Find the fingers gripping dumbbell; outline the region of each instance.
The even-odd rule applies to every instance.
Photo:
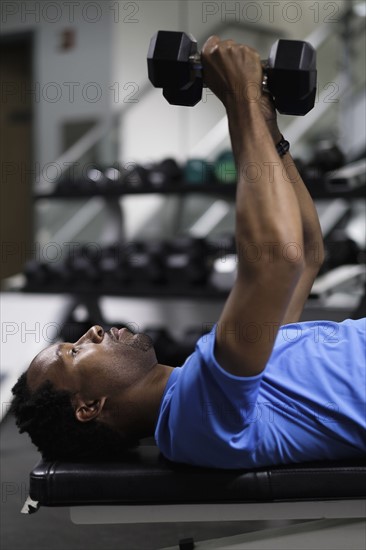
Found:
[[[197,41],[191,36],[184,32],[158,31],[151,40],[147,58],[149,79],[155,87],[163,88],[163,94],[169,103],[175,105],[194,106],[201,100],[204,83],[204,77],[202,69],[201,56],[197,49]],[[263,62],[263,89],[273,96],[276,109],[282,114],[295,115],[304,115],[312,109],[315,101],[317,72],[316,67],[316,52],[310,44],[304,41],[279,39],[271,48],[268,59]]]

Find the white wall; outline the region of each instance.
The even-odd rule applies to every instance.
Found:
[[[86,0],[72,2],[40,0],[34,1],[6,0],[1,3],[1,35],[9,35],[25,31],[34,31],[33,69],[34,79],[33,87],[35,103],[34,108],[34,162],[39,164],[41,171],[60,156],[62,151],[61,136],[61,124],[66,121],[92,119],[102,120],[110,111],[113,93],[109,88],[112,76],[111,52],[112,48],[112,36],[111,29],[113,14],[109,1],[90,2]],[[74,29],[76,33],[75,48],[62,52],[60,48],[62,30]],[[48,179],[52,179],[57,172],[50,167]]]
[[[128,101],[137,101],[126,116],[122,120],[122,157],[125,162],[132,161],[146,161],[163,156],[175,155],[185,138],[185,133],[181,128],[184,123],[180,109],[172,108],[161,98],[161,94],[151,86],[151,91],[147,97],[140,101],[138,94],[141,88],[147,84],[147,70],[146,59],[150,38],[158,29],[178,29],[182,2],[176,1],[155,0],[134,2],[128,3],[136,9],[133,16],[123,18],[126,2],[119,1],[120,15],[113,28],[114,44],[113,73],[120,90],[120,102],[113,105],[117,109],[129,105]],[[137,90],[137,95],[129,98],[128,94],[133,90]]]
[[[35,35],[34,76],[38,94],[35,110],[35,160],[43,166],[56,160],[61,153],[60,128],[62,122],[68,120],[82,120],[92,117],[103,121],[112,110],[118,110],[137,99],[122,122],[120,160],[126,162],[137,161],[144,162],[169,156],[184,159],[207,132],[225,114],[221,104],[210,93],[204,94],[204,100],[194,108],[170,107],[159,90],[153,88],[143,100],[139,100],[138,91],[147,84],[146,54],[151,36],[160,29],[189,31],[197,38],[201,48],[204,40],[221,24],[227,24],[227,30],[219,36],[247,42],[258,49],[263,57],[267,56],[269,46],[281,31],[290,38],[303,38],[324,22],[336,26],[344,5],[344,0],[330,2],[248,0],[243,1],[163,0],[79,0],[75,1],[53,0],[4,0],[1,4],[1,34],[9,34],[33,29]],[[62,29],[76,29],[76,47],[66,53],[59,50]],[[260,29],[272,30],[273,36],[265,36]],[[96,91],[101,96],[94,101]],[[72,99],[72,87],[75,95]]]
[[[113,72],[114,80],[119,83],[121,102],[113,107],[120,108],[128,92],[142,89],[147,81],[146,55],[151,36],[158,30],[184,30],[193,34],[199,42],[200,49],[205,39],[221,24],[227,24],[227,29],[219,36],[246,42],[259,50],[263,58],[267,57],[270,46],[281,32],[288,38],[302,39],[324,22],[336,26],[344,5],[343,0],[332,2],[284,1],[218,1],[210,2],[198,0],[142,0],[131,2],[119,1],[119,16],[113,26],[114,46]],[[205,100],[193,108],[171,107],[161,95],[161,90],[151,88],[149,94],[136,104],[123,118],[121,136],[121,157],[125,162],[161,159],[169,155],[183,159],[194,150],[195,145],[205,136],[207,132],[225,113],[221,105],[210,93],[204,96]],[[273,36],[267,36],[261,31],[272,31]]]

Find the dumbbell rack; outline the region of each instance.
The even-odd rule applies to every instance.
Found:
[[[71,199],[80,198],[91,198],[97,196],[105,198],[118,198],[122,196],[131,195],[156,194],[162,194],[166,195],[171,194],[183,195],[190,194],[217,194],[225,197],[234,198],[236,189],[236,184],[220,184],[213,182],[214,183],[198,184],[180,183],[168,184],[161,188],[155,188],[151,186],[143,185],[135,188],[107,190],[108,191],[96,190],[92,192],[80,190],[72,191],[58,191],[50,193],[38,193],[34,196],[35,200],[44,199],[48,199],[53,200],[63,198]]]
[[[85,281],[69,285],[51,284],[35,288],[30,286],[22,288],[24,292],[36,292],[54,294],[68,294],[73,296],[72,305],[69,310],[68,317],[80,305],[84,306],[95,323],[104,323],[103,315],[99,305],[100,298],[104,296],[113,296],[137,298],[154,298],[158,299],[189,298],[193,300],[201,299],[205,300],[224,301],[228,295],[228,291],[223,291],[206,284],[189,285],[177,284],[168,285],[162,284],[150,284],[143,281],[111,285],[106,286],[97,282]],[[142,186],[127,189],[122,187],[120,189],[85,191],[79,189],[72,193],[69,188],[68,192],[60,191],[52,193],[38,193],[34,196],[34,200],[43,200],[72,199],[99,197],[104,198],[107,202],[112,203],[121,197],[130,195],[157,194],[182,196],[192,194],[202,194],[223,197],[231,200],[235,200],[236,184],[220,184],[216,182],[201,184],[191,184],[183,182],[175,182],[171,184],[165,184],[163,188],[154,189],[150,186]],[[329,198],[329,192],[322,187],[322,182],[319,177],[319,181],[308,182],[311,188],[311,194],[313,198]],[[333,198],[355,198],[364,197],[364,192],[361,187],[345,191],[331,193]]]
[[[72,299],[65,317],[65,322],[71,319],[76,308],[83,306],[94,323],[106,325],[100,305],[100,299],[105,296],[112,296],[133,298],[167,300],[177,298],[187,298],[208,300],[218,302],[224,301],[228,293],[203,284],[192,285],[182,284],[172,284],[168,286],[162,282],[153,284],[145,281],[136,281],[124,283],[106,284],[96,281],[85,280],[85,281],[74,281],[70,284],[51,283],[32,285],[26,285],[22,290],[26,293],[59,294],[68,294]],[[142,186],[128,189],[124,188],[104,190],[96,189],[92,192],[79,189],[71,192],[70,185],[67,191],[61,190],[50,193],[40,192],[34,195],[34,200],[85,199],[100,197],[110,204],[116,203],[120,197],[131,195],[158,194],[183,196],[196,193],[223,197],[234,200],[237,186],[230,184],[223,185],[215,183],[209,184],[189,184],[181,182],[175,182],[158,189],[154,189],[150,186]]]
[[[200,309],[202,303],[212,303],[212,310],[221,309],[221,304],[226,299],[228,292],[221,291],[208,284],[185,284],[179,281],[175,284],[157,283],[133,280],[125,283],[103,284],[103,281],[73,281],[69,286],[51,282],[46,285],[26,286],[22,291],[29,293],[68,294],[69,300],[67,309],[58,323],[61,328],[62,337],[67,338],[71,341],[77,339],[86,327],[81,327],[82,323],[76,321],[78,317],[77,312],[82,308],[90,324],[99,324],[108,329],[109,324],[106,320],[106,313],[103,299],[111,296],[122,299],[127,298],[137,299],[138,302],[148,300],[151,304],[166,302],[164,308],[170,309],[175,300],[186,302],[187,298],[191,299],[192,307]],[[120,197],[131,195],[139,195],[155,193],[159,194],[181,196],[197,193],[222,197],[232,200],[235,198],[236,186],[229,184],[224,185],[215,183],[200,185],[174,182],[168,185],[164,184],[164,189],[153,189],[149,186],[141,186],[130,189],[114,189],[106,191],[96,190],[92,193],[78,189],[73,192],[39,193],[35,196],[35,200],[43,200],[74,199],[100,197],[110,204],[117,204]],[[166,354],[171,350],[178,365],[183,360],[193,351],[194,343],[190,348],[185,337],[182,342],[176,339],[172,339],[172,345],[167,347],[166,340],[168,332],[165,336],[164,345],[159,347],[159,341],[154,343],[157,353],[161,356],[162,351]],[[172,357],[167,357],[166,361],[172,361]],[[69,336],[66,332],[77,333]],[[160,331],[163,329],[164,323],[161,323]],[[121,324],[123,319],[115,320]],[[200,318],[195,322],[200,325]],[[165,332],[170,327],[165,326]]]
[[[64,199],[71,199],[101,197],[107,199],[112,198],[116,199],[128,195],[159,194],[175,194],[179,195],[196,194],[216,194],[222,197],[226,197],[234,199],[236,190],[236,184],[220,184],[216,183],[196,184],[191,184],[183,182],[178,184],[169,184],[161,188],[156,189],[151,186],[139,186],[138,188],[107,190],[109,191],[97,190],[92,192],[79,190],[75,191],[59,191],[50,193],[42,192],[35,194],[34,200],[47,199],[51,200]],[[305,182],[311,186],[311,195],[313,199],[330,199],[329,191],[325,190],[322,185],[324,179],[320,177],[310,182]],[[330,198],[364,198],[365,192],[361,186],[347,191],[333,191]]]

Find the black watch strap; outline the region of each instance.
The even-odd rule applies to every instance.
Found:
[[[278,153],[280,157],[283,157],[289,150],[290,149],[290,145],[288,141],[281,135],[281,140],[276,144],[276,148]]]

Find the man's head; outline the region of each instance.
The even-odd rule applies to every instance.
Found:
[[[114,328],[106,332],[99,326],[94,326],[75,343],[61,343],[50,346],[36,356],[13,388],[14,400],[12,406],[20,432],[27,431],[33,441],[46,459],[73,459],[117,457],[127,448],[136,446],[139,437],[146,435],[144,431],[151,398],[149,389],[153,388],[156,378],[153,373],[158,364],[151,340],[146,334],[134,334],[125,328],[118,330]]]

